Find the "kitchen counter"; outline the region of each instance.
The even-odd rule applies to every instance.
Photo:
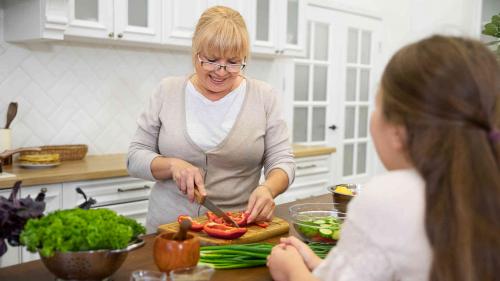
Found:
[[[111,279],[117,281],[128,281],[131,273],[135,270],[158,270],[153,259],[153,243],[154,235],[149,235],[145,237],[146,245],[139,249],[130,253],[124,263]],[[33,261],[26,263],[4,268],[0,268],[0,280],[47,281],[51,281],[55,278],[45,267],[41,261]],[[272,279],[267,267],[261,265],[261,267],[227,270],[216,270],[211,281],[225,280],[240,281],[247,281],[260,280],[264,281]],[[290,217],[288,213],[288,208],[292,205],[299,203],[308,203],[312,202],[331,203],[332,199],[331,195],[323,195],[276,206],[275,215],[284,219],[290,222]],[[280,237],[275,237],[264,241],[273,243],[277,243]],[[291,233],[293,236],[293,230],[291,229]]]
[[[89,155],[82,160],[68,161],[63,161],[60,166],[52,168],[32,169],[21,168],[16,162],[11,166],[4,166],[4,171],[16,175],[16,177],[6,178],[0,178],[0,189],[10,188],[18,180],[22,180],[22,186],[31,186],[45,184],[87,180],[91,180],[107,178],[128,176],[126,168],[126,154],[112,154],[108,155]],[[334,147],[293,145],[293,150],[295,157],[304,157],[330,154],[336,151]]]
[[[12,178],[0,179],[0,189],[12,187],[16,180],[23,180],[22,186],[30,186],[44,184],[67,182],[73,181],[90,180],[117,177],[128,176],[126,168],[126,154],[111,154],[109,155],[89,155],[82,160],[68,161],[63,161],[58,167],[50,168],[27,169],[19,167],[16,162],[11,166],[4,166],[4,172],[15,174],[17,178]]]

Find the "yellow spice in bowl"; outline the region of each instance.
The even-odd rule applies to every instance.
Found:
[[[345,186],[337,186],[335,190],[333,191],[340,194],[349,195],[354,195],[352,191]]]

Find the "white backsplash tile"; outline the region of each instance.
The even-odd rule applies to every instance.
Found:
[[[0,127],[4,127],[6,112],[9,102],[14,101],[19,103],[18,114],[11,125],[12,131],[12,147],[17,147],[56,144],[67,144],[84,143],[89,145],[89,154],[116,153],[125,153],[136,128],[136,119],[146,105],[151,94],[163,77],[185,75],[192,73],[192,61],[189,51],[176,51],[163,49],[108,45],[66,41],[23,43],[8,43],[3,40],[3,11],[0,6]],[[273,83],[272,78],[273,60],[252,59],[247,71],[247,76]]]

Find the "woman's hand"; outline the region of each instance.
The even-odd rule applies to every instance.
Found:
[[[249,223],[256,221],[271,221],[275,208],[275,203],[271,191],[267,186],[259,185],[252,193],[250,196],[246,211],[249,215],[247,221]]]
[[[172,178],[177,185],[180,191],[187,195],[190,201],[193,202],[194,200],[194,190],[196,187],[202,196],[206,196],[206,191],[204,186],[204,182],[202,174],[199,168],[183,160],[179,159],[172,159],[171,168]]]
[[[281,244],[286,245],[293,246],[298,252],[301,256],[304,261],[304,262],[310,271],[314,270],[321,262],[323,260],[317,256],[310,248],[310,247],[295,237],[293,236],[289,236],[291,237],[284,237],[280,239]]]
[[[287,280],[314,280],[314,278],[307,268],[305,263],[297,249],[293,246],[282,243],[273,247],[271,254],[267,258],[267,265],[274,280],[278,281]]]

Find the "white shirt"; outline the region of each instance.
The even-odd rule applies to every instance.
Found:
[[[415,170],[397,170],[375,177],[363,187],[363,191],[348,205],[347,219],[342,227],[340,240],[326,258],[312,273],[322,280],[354,280],[373,281],[392,280],[421,281],[428,280],[432,258],[432,252],[425,230],[425,182]]]
[[[211,101],[198,92],[190,80],[186,88],[186,102],[185,102],[187,130],[189,137],[205,152],[215,147],[224,140],[227,135],[232,128],[240,111],[245,97],[246,87],[246,81],[244,78],[239,86],[231,92],[219,100],[215,101]]]

